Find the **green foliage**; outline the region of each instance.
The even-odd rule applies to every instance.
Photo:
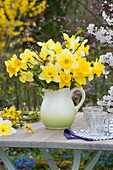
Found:
[[[92,53],[87,57],[87,61],[91,62],[92,61],[96,61],[97,58],[97,60],[101,57],[99,56],[103,54],[101,53],[103,53],[100,45],[96,47],[98,48],[95,50],[96,49],[91,49],[90,53]]]
[[[38,93],[37,91],[37,95],[41,96],[45,96],[44,95],[45,92],[41,89],[37,87]]]
[[[20,127],[22,124],[22,122],[25,122],[23,121],[28,122],[32,122],[30,123],[34,122],[38,122],[40,119],[40,114],[39,109],[33,109],[30,111],[29,109],[23,110],[22,108],[22,113],[19,118],[20,123],[19,121]]]
[[[76,32],[75,36],[76,36],[83,32],[83,29],[81,28]]]
[[[0,110],[1,110],[5,107],[3,106],[7,106],[9,102],[12,102],[13,103],[16,98],[15,96],[12,96],[12,94],[14,91],[14,87],[12,87],[12,86],[7,84],[6,81],[6,76],[5,78],[4,74],[0,74],[0,98],[2,101],[2,105],[0,105]]]

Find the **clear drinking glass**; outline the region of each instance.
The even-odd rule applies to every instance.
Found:
[[[90,106],[92,107],[84,107],[83,110],[85,119],[89,128],[91,134],[97,137],[98,137],[98,139],[105,135],[106,131],[108,131],[108,129],[106,127],[106,122],[107,124],[106,120],[107,116],[107,112],[104,112],[102,107]]]
[[[99,113],[101,113],[103,109],[102,107],[98,106],[87,106],[89,107],[84,107],[82,108],[84,115],[84,117],[88,127],[90,127],[92,118],[92,114],[90,113],[94,113],[94,114],[98,112]]]
[[[106,129],[106,124],[107,112],[100,112],[102,113],[98,112],[100,113],[97,112],[96,114],[92,112],[91,116],[92,114],[91,118],[92,116],[90,127],[91,133],[95,136],[100,136],[101,137],[105,135]]]

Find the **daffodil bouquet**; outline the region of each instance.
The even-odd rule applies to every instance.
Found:
[[[76,86],[80,87],[83,85],[85,85],[87,80],[91,81],[92,80],[93,80],[95,74],[99,77],[104,69],[104,65],[102,63],[101,65],[102,59],[99,59],[94,62],[92,61],[91,63],[87,61],[87,57],[89,54],[89,45],[86,44],[88,40],[84,39],[81,37],[77,36],[77,37],[73,35],[70,37],[65,33],[63,33],[63,37],[64,41],[63,43],[58,42],[54,42],[51,38],[46,42],[37,42],[37,45],[41,47],[41,48],[40,52],[27,49],[22,53],[20,54],[19,59],[16,54],[13,55],[10,60],[6,61],[5,62],[5,63],[7,67],[7,73],[8,71],[10,77],[19,75],[19,80],[24,83],[27,82],[33,82],[35,83],[41,88],[57,90],[60,88],[71,87],[69,88]]]

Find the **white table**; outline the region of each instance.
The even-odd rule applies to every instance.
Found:
[[[25,130],[24,132],[23,128],[17,130],[17,133],[12,135],[13,136],[4,136],[0,137],[0,147],[16,147],[35,148],[39,148],[43,155],[47,161],[52,170],[56,170],[60,169],[58,168],[49,154],[46,150],[45,148],[57,148],[71,149],[75,150],[75,154],[73,164],[72,170],[78,170],[79,168],[80,158],[82,149],[83,150],[93,150],[97,151],[94,157],[90,163],[89,163],[85,169],[86,170],[91,170],[94,166],[98,160],[100,156],[102,151],[113,150],[113,140],[93,141],[87,141],[78,139],[74,140],[67,140],[63,134],[64,130],[49,130],[45,128],[42,122],[31,123],[35,129],[34,133],[25,133]],[[75,130],[79,129],[83,129],[85,126],[85,122],[83,119],[83,113],[80,113],[80,112],[76,115],[75,120],[71,128],[71,129]],[[3,161],[8,169],[9,170],[14,170],[14,168],[8,159],[6,155],[2,149],[0,149],[0,156]]]

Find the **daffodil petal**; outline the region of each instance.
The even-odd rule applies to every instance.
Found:
[[[15,134],[16,132],[17,131],[13,128],[12,127],[9,135]]]
[[[12,126],[11,121],[7,120],[4,120],[4,123],[8,123],[11,127]]]
[[[3,120],[1,116],[0,119],[0,123],[3,123]]]

